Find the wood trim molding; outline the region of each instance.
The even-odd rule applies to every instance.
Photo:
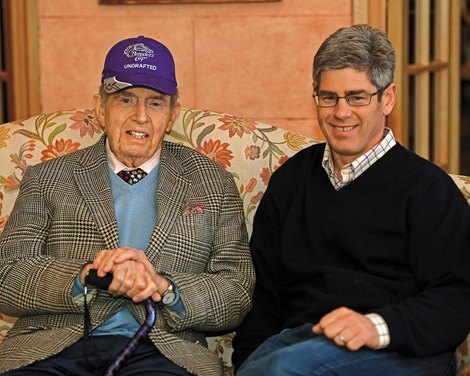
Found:
[[[460,136],[461,132],[460,103],[461,94],[460,87],[461,83],[460,70],[460,54],[461,46],[460,42],[461,30],[461,9],[457,1],[450,1],[450,25],[453,25],[450,35],[450,56],[449,60],[450,68],[449,91],[449,152],[450,150],[449,159],[448,172],[456,174],[460,172]]]
[[[353,0],[353,24],[368,24],[371,26],[379,28],[386,31],[386,26],[387,13],[386,0]]]
[[[9,19],[10,35],[10,48],[11,56],[10,60],[11,81],[12,89],[10,92],[12,96],[11,120],[24,118],[41,113],[40,101],[39,80],[38,34],[37,9],[36,0],[5,0],[5,11]]]
[[[369,1],[367,0],[353,0],[353,24],[367,24],[369,20]]]
[[[393,130],[395,136],[401,144],[408,148],[410,143],[409,134],[410,121],[409,116],[409,83],[406,69],[409,59],[408,37],[409,33],[409,27],[408,22],[404,22],[399,25],[395,23],[390,23],[387,29],[388,34],[396,52],[396,63],[394,80],[397,85],[397,97],[395,106],[389,117],[389,125]],[[409,13],[407,0],[397,0],[389,3],[388,8],[388,20],[408,19]]]

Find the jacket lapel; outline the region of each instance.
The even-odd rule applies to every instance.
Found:
[[[119,247],[119,240],[111,189],[108,174],[108,165],[106,156],[105,145],[106,136],[104,134],[97,143],[86,150],[80,161],[81,166],[74,171],[74,176],[78,188],[97,224],[98,228],[104,239],[107,249],[113,249]]]
[[[154,261],[159,252],[163,247],[174,225],[183,212],[185,206],[186,198],[191,182],[184,177],[184,169],[180,162],[172,155],[163,142],[162,147],[159,176],[158,180],[157,203],[157,221],[147,249],[147,255],[150,261]]]

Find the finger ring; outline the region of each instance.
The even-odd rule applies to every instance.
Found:
[[[344,336],[340,335],[338,336],[340,337],[338,337],[341,342],[346,343],[347,343],[347,341]]]

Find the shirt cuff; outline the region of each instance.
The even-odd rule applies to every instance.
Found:
[[[85,294],[85,290],[83,285],[81,284],[80,279],[80,275],[77,275],[74,284],[72,288],[72,297],[75,303],[82,306],[84,305]],[[89,292],[93,290],[88,288]]]
[[[80,294],[83,294],[84,292],[84,286],[81,284],[80,279],[80,275],[78,274],[75,280],[72,290],[72,296],[75,297]]]
[[[388,326],[382,316],[378,314],[374,313],[364,315],[367,317],[373,322],[379,335],[379,345],[375,348],[376,350],[386,348],[390,343],[390,335],[389,331]]]

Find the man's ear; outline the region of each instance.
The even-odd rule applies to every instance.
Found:
[[[104,105],[101,100],[101,96],[99,94],[95,94],[93,97],[93,106],[95,114],[95,116],[99,122],[103,125],[105,124],[104,122],[105,118],[104,113]]]
[[[383,107],[383,113],[385,116],[389,115],[392,111],[396,101],[397,91],[397,87],[395,83],[391,83],[384,91],[381,99]]]
[[[180,102],[176,102],[174,106],[171,115],[170,113],[170,118],[167,125],[166,129],[166,133],[169,133],[171,130],[174,124],[174,123],[179,115],[180,114],[181,106]]]

